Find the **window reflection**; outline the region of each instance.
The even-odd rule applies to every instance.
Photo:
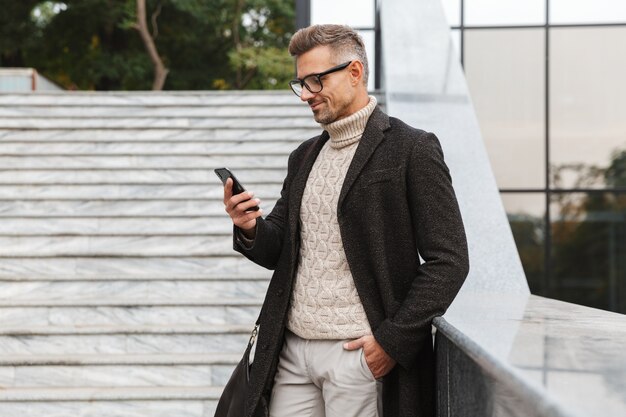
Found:
[[[550,24],[574,24],[597,23],[615,23],[626,22],[626,2],[623,0],[550,0]]]
[[[311,0],[311,23],[314,24],[345,24],[355,28],[373,28],[375,23],[375,13],[374,0],[360,0],[357,5],[353,0]]]
[[[626,313],[626,193],[602,192],[576,193],[563,193],[554,194],[551,200],[552,272],[556,298],[584,305]]]
[[[545,46],[545,31],[541,29],[517,29],[495,30],[465,30],[465,60],[464,65],[468,85],[498,185],[502,188],[543,188],[545,184]]]
[[[547,295],[547,290],[545,272],[545,216],[546,198],[543,193],[502,193],[502,199],[521,260],[531,292],[537,295]]]
[[[550,119],[551,172],[552,186],[559,188],[603,187],[607,185],[604,171],[608,169],[615,157],[626,150],[626,84],[623,79],[626,72],[626,27],[608,27],[602,28],[565,28],[551,29],[550,40]]]
[[[465,25],[541,25],[545,24],[546,9],[546,0],[465,0]]]

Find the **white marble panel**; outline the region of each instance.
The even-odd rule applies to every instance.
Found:
[[[182,336],[146,335],[129,335],[127,341],[127,351],[130,353],[159,353],[163,352],[170,353],[209,353],[213,352],[228,353],[239,353],[243,352],[247,344],[249,338],[249,334],[225,334],[223,335],[190,335]]]
[[[216,119],[190,118],[98,118],[80,119],[63,117],[53,118],[24,118],[0,117],[0,128],[5,129],[27,128],[32,129],[110,129],[130,128],[128,129],[147,128],[200,128],[204,129],[229,128],[246,128],[261,129],[279,126],[286,128],[302,128],[318,126],[312,117],[308,117],[273,118],[269,117],[257,118],[220,118]]]
[[[165,365],[161,366],[149,365],[130,365],[114,366],[106,365],[100,366],[0,366],[0,387],[32,387],[113,387],[117,386],[136,387],[165,386],[205,386],[213,380],[212,365]],[[223,384],[227,381],[220,377],[217,381]]]
[[[273,168],[284,169],[287,165],[287,155],[227,155],[223,156],[205,155],[172,156],[134,155],[123,156],[119,155],[110,156],[88,155],[54,156],[0,156],[0,165],[5,169],[53,169],[57,168],[68,169],[145,169],[149,168],[156,169],[213,169],[218,167],[227,166],[232,168],[261,169]]]
[[[190,140],[185,142],[181,141],[135,141],[87,142],[53,141],[49,140],[35,144],[31,142],[13,142],[4,141],[0,142],[0,155],[131,155],[135,154],[144,155],[197,155],[202,154],[225,155],[267,154],[274,155],[289,155],[299,144],[294,140],[287,140],[266,142],[258,141],[228,141],[222,142],[212,141]]]
[[[119,106],[117,107],[144,105],[149,106],[178,105],[213,105],[217,106],[232,105],[290,105],[299,99],[285,86],[285,90],[269,91],[231,91],[223,92],[211,91],[193,92],[189,91],[181,92],[168,91],[164,92],[77,92],[46,93],[40,92],[36,94],[4,94],[0,96],[0,104],[9,106],[28,105],[44,106],[49,105],[96,106]]]
[[[117,200],[110,201],[84,200],[42,200],[38,201],[28,200],[0,200],[0,217],[42,217],[101,216],[105,217],[116,216],[132,217],[143,216],[177,217],[186,216],[215,216],[224,214],[224,205],[222,200]],[[262,202],[261,207],[268,215],[275,202]]]
[[[100,307],[96,301],[87,300],[67,303],[67,307],[0,307],[0,333],[5,328],[21,328],[21,326],[37,327],[50,326],[112,326],[147,325],[166,326],[199,325],[203,324],[212,325],[243,324],[254,323],[258,315],[262,300],[258,299],[251,300],[249,306],[229,305],[229,300],[224,300],[223,305],[193,306],[185,306],[185,300],[179,300],[180,306],[141,306],[134,300],[104,300]],[[107,302],[125,304],[128,306],[106,306]],[[47,303],[42,301],[42,305],[49,305],[58,302],[50,299]],[[91,307],[81,306],[91,301],[95,305]]]
[[[83,235],[132,235],[143,234],[147,231],[154,235],[207,234],[232,234],[233,226],[228,216],[224,213],[216,216],[196,217],[144,218],[87,217],[79,218],[66,217],[52,218],[14,218],[9,221],[0,221],[0,235],[43,235],[60,234]],[[266,199],[261,195],[262,201],[271,201],[272,198]],[[4,188],[0,186],[0,191]]]
[[[232,247],[232,235],[218,236],[212,236],[76,236],[58,237],[50,236],[44,237],[18,236],[0,237],[0,256],[36,257],[63,256],[202,256],[213,256],[218,255],[225,256],[234,255]]]
[[[104,387],[100,388],[80,387],[73,387],[62,390],[41,388],[34,389],[22,388],[16,388],[0,391],[0,401],[4,402],[19,401],[50,401],[54,402],[71,401],[127,401],[178,400],[187,401],[191,400],[212,401],[218,399],[223,388],[206,385],[201,387],[178,387],[174,386],[158,387]]]
[[[7,354],[44,354],[48,355],[87,354],[153,354],[157,353],[178,354],[196,354],[217,352],[222,353],[241,353],[245,349],[250,333],[245,334],[211,334],[199,335],[195,334],[187,335],[129,334],[87,335],[50,335],[10,336],[0,335],[0,352]]]
[[[0,195],[2,200],[12,199],[16,200],[67,199],[100,199],[104,200],[127,199],[139,200],[160,199],[223,199],[223,188],[217,184],[194,185],[176,184],[149,184],[141,185],[125,184],[79,185],[64,184],[60,185],[49,184],[51,185],[0,185]],[[275,201],[280,197],[281,185],[275,184],[271,185],[255,184],[253,188],[256,196],[264,201]]]
[[[219,181],[212,169],[151,169],[137,170],[127,169],[105,170],[6,170],[0,171],[0,184],[184,184],[211,184],[220,185]],[[286,175],[286,167],[279,169],[249,169],[245,168],[237,169],[236,176],[246,187],[252,184],[282,184]]]
[[[56,300],[82,300],[89,299],[93,300],[112,299],[123,296],[127,300],[137,299],[146,302],[153,300],[158,300],[162,302],[184,300],[197,302],[198,301],[240,298],[261,298],[265,295],[269,281],[265,279],[247,280],[218,280],[204,281],[199,280],[191,281],[160,280],[144,281],[135,280],[77,281],[0,281],[0,303],[4,301],[16,303],[28,300],[45,300],[49,302]]]
[[[113,258],[109,257],[21,258],[16,259],[6,258],[0,259],[0,279],[19,279],[23,280],[44,278],[51,279],[101,279],[105,278],[114,279],[140,279],[185,277],[189,279],[241,277],[268,276],[272,273],[240,256],[230,257],[195,257],[181,258],[169,257]]]
[[[228,106],[224,105],[216,106],[206,106],[166,105],[157,107],[140,105],[134,106],[80,106],[72,105],[30,106],[26,105],[18,106],[0,106],[0,117],[30,117],[34,118],[53,117],[66,117],[70,115],[74,118],[112,117],[136,117],[149,118],[160,117],[169,118],[173,117],[214,118],[230,117],[234,118],[249,117],[259,117],[263,116],[270,117],[312,117],[309,106],[300,102],[294,94],[292,105],[262,106],[258,105],[244,106],[238,105]]]
[[[171,417],[213,417],[212,413],[206,414],[207,409],[214,410],[216,401],[211,402],[195,400],[165,401],[155,400],[151,401],[41,401],[19,402],[0,402],[0,417],[39,417],[43,416],[50,417]]]
[[[163,129],[154,128],[117,130],[97,129],[18,129],[0,129],[0,140],[5,141],[35,142],[56,141],[118,142],[151,141],[163,140],[168,141],[178,141],[183,142],[193,140],[209,142],[238,141],[288,141],[301,142],[309,138],[320,134],[322,129],[318,126],[303,128],[279,128],[255,129],[243,126],[239,128],[225,129],[220,128],[208,129],[175,129],[171,128]]]

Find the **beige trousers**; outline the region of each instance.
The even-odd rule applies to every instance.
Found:
[[[285,341],[280,356],[270,403],[270,417],[382,417],[382,382],[376,380],[366,363],[362,349],[351,351],[344,350],[343,345],[347,340],[305,340],[286,330]]]

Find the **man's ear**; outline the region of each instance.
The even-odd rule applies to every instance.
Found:
[[[349,65],[349,70],[351,78],[352,85],[355,86],[362,82],[363,76],[363,65],[361,61],[355,60]]]

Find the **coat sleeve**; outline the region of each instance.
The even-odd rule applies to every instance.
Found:
[[[444,161],[442,149],[436,136],[431,133],[425,132],[420,135],[411,152],[407,169],[407,195],[417,247],[420,255],[424,261],[418,269],[408,293],[393,317],[385,319],[374,332],[374,337],[387,353],[405,368],[410,368],[426,337],[431,338],[431,323],[433,318],[444,314],[460,289],[469,270],[467,245],[463,223],[448,169]]]
[[[251,242],[244,242],[241,237],[242,231],[234,225],[233,233],[233,246],[234,250],[242,254],[255,263],[268,269],[275,269],[282,251],[284,242],[288,219],[289,192],[288,192],[291,180],[295,173],[295,163],[298,153],[299,148],[290,155],[288,163],[288,172],[283,184],[280,197],[269,215],[257,218],[255,239]]]

